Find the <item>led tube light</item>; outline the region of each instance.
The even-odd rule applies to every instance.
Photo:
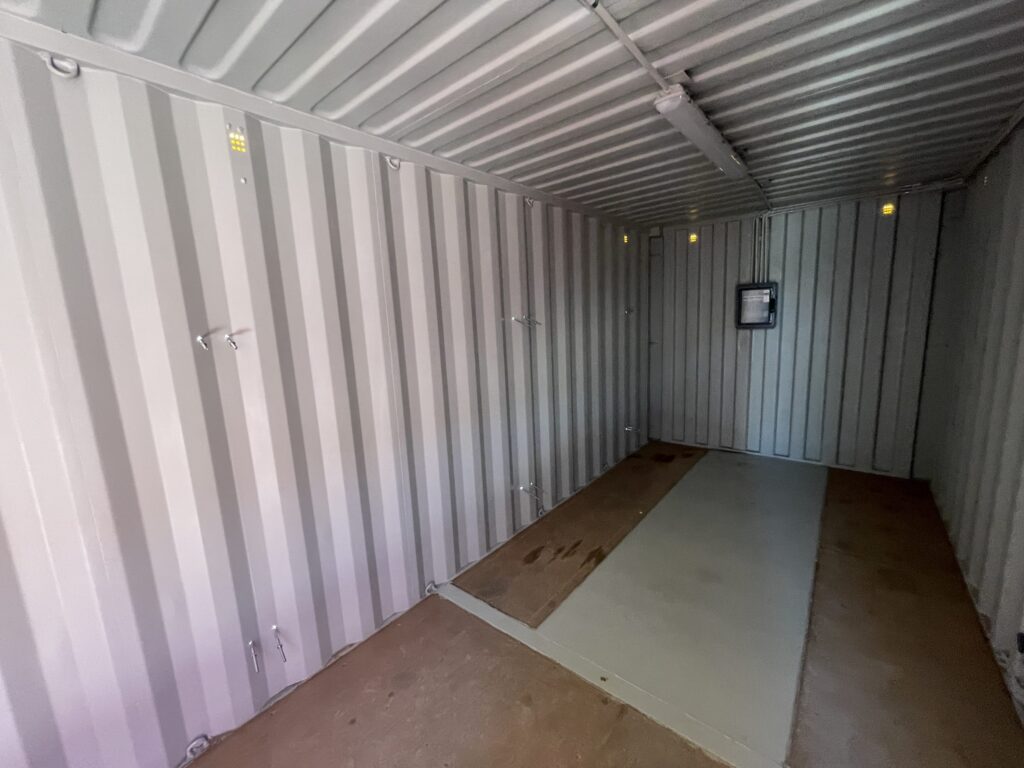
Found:
[[[676,128],[699,150],[728,177],[732,179],[743,179],[749,175],[747,168],[731,146],[684,90],[681,85],[676,84],[665,91],[655,99],[654,105],[658,112]]]

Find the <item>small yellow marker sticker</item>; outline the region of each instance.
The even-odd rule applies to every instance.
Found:
[[[689,241],[691,244],[699,242],[698,241],[698,235],[695,233],[690,233],[689,237]]]
[[[234,152],[247,153],[247,142],[245,137],[242,133],[234,132],[229,132],[229,137],[230,147]]]
[[[892,216],[895,212],[896,208],[894,203],[885,203],[882,207],[881,212],[883,216]]]

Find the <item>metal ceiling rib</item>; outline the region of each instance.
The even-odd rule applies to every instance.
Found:
[[[36,21],[421,151],[625,217],[652,223],[710,218],[763,207],[755,185],[727,180],[653,109],[657,88],[616,38],[576,0],[81,0],[0,0],[0,11]],[[605,7],[669,82],[681,82],[741,155],[775,206],[957,178],[1004,127],[1024,100],[1024,0],[606,0]]]

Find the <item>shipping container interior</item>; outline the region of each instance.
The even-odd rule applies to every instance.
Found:
[[[1024,0],[0,0],[0,763],[11,768],[325,768],[360,767],[1011,768],[1024,758]]]

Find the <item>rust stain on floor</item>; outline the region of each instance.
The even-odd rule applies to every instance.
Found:
[[[654,442],[647,445],[625,459],[589,486],[503,545],[456,579],[455,585],[505,613],[535,628],[584,580],[705,453],[704,449]],[[551,557],[541,556],[545,552],[553,553]]]
[[[197,768],[522,768],[545,766],[575,766],[583,768],[724,768],[721,764],[671,731],[436,595],[425,600],[370,639],[299,687],[296,691],[221,741],[194,763]]]
[[[794,768],[1004,768],[1024,765],[1024,735],[975,612],[938,513],[927,487],[916,482],[832,469],[829,476],[807,648],[789,763]]]

